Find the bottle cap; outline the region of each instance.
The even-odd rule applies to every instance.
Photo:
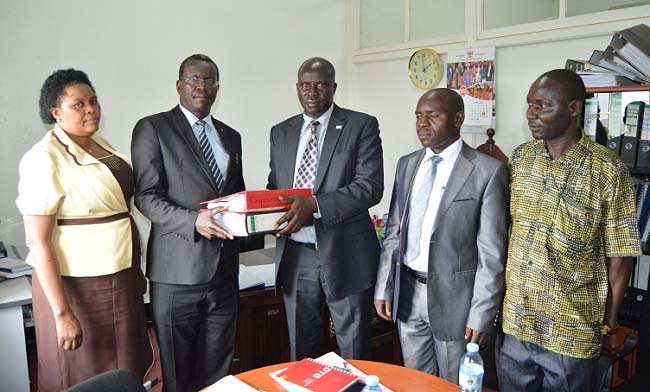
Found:
[[[468,352],[472,353],[476,353],[479,352],[479,345],[475,343],[468,343],[466,347]]]
[[[365,381],[367,386],[378,386],[379,384],[379,380],[378,376],[374,375],[368,375]]]

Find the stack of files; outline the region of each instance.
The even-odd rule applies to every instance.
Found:
[[[6,278],[16,278],[21,276],[30,275],[32,274],[32,267],[20,259],[12,257],[2,257],[0,260],[0,276]]]
[[[278,197],[283,197],[299,195],[309,197],[313,196],[312,189],[283,189],[281,190],[264,190],[244,191],[201,203],[211,209],[220,207],[228,210],[215,215],[215,222],[229,231],[232,235],[243,237],[256,234],[276,231],[282,227],[276,228],[275,224],[292,205],[280,201]]]
[[[650,83],[650,26],[640,24],[614,33],[609,45],[603,50],[594,50],[588,62],[592,67],[587,66],[580,68],[578,64],[570,66],[565,64],[566,69],[572,69],[579,73],[585,72],[583,79],[588,86],[595,87],[594,83],[604,87],[617,85],[646,84]],[[603,76],[606,72],[617,77],[615,78]],[[603,73],[602,68],[608,71]],[[592,68],[594,66],[599,68]]]
[[[634,69],[640,73],[646,81],[650,81],[650,27],[644,24],[640,24],[632,27],[615,33],[609,45],[615,53]]]
[[[587,88],[592,87],[604,87],[617,86],[636,85],[640,83],[605,68],[592,64],[588,61],[582,60],[567,59],[565,63],[565,69],[569,69],[579,74]]]

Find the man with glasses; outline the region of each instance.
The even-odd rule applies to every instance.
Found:
[[[172,110],[142,118],[134,127],[131,150],[136,180],[135,206],[152,222],[147,252],[147,275],[149,279],[154,326],[159,342],[165,391],[197,391],[228,374],[233,356],[238,304],[238,244],[230,233],[215,223],[213,217],[219,210],[200,210],[200,202],[244,190],[241,159],[241,138],[239,133],[209,114],[219,89],[219,73],[216,64],[206,55],[192,55],[181,63],[176,87],[181,103]]]
[[[299,67],[296,90],[304,112],[284,121],[271,129],[271,156],[268,189],[301,188],[313,188],[314,197],[295,196],[284,199],[292,204],[291,208],[278,222],[278,227],[286,221],[287,226],[278,232],[275,255],[277,287],[282,287],[287,315],[292,360],[319,356],[323,331],[325,303],[329,309],[341,355],[345,358],[370,358],[370,323],[372,312],[372,294],[377,272],[379,247],[377,238],[367,209],[378,203],[383,194],[383,159],[377,119],[369,115],[341,108],[332,102],[336,87],[334,65],[322,58],[310,58]]]

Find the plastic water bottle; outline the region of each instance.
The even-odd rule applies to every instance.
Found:
[[[483,361],[479,353],[479,346],[475,343],[468,343],[466,347],[467,351],[461,358],[459,373],[459,384],[461,392],[480,392],[482,389],[482,384],[484,372]]]
[[[378,376],[374,375],[368,375],[365,381],[366,385],[362,391],[363,392],[373,392],[377,391],[380,392],[381,390],[380,386],[379,385],[379,380]]]

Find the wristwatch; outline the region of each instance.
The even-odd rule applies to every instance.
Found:
[[[606,324],[603,324],[601,332],[602,336],[611,336],[616,334],[619,326],[611,327]]]

